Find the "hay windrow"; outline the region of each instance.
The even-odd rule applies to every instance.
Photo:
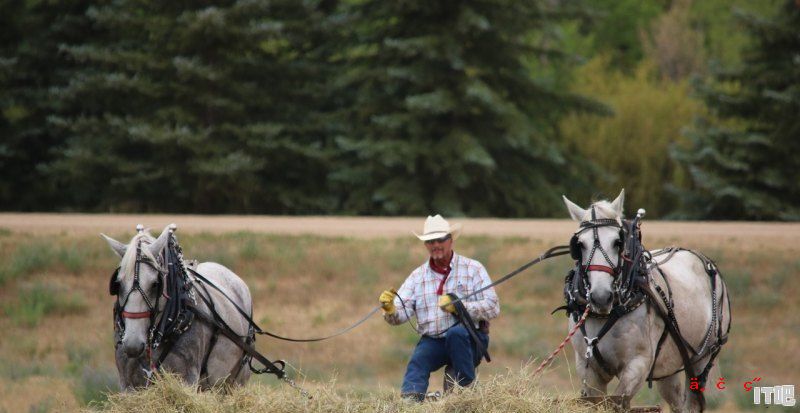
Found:
[[[458,389],[453,393],[437,401],[431,401],[420,404],[402,400],[396,390],[387,389],[369,393],[357,393],[334,383],[305,383],[313,397],[310,401],[288,386],[270,386],[259,383],[252,383],[243,387],[199,392],[183,383],[174,376],[164,376],[145,390],[110,395],[106,404],[91,406],[89,411],[113,413],[156,413],[179,412],[183,413],[226,412],[260,412],[283,413],[307,412],[330,413],[356,413],[369,412],[392,413],[450,413],[455,412],[472,413],[499,413],[602,412],[565,399],[559,400],[539,390],[539,379],[532,376],[531,365],[516,371],[484,378],[473,388]]]

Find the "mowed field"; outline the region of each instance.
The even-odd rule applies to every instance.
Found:
[[[0,389],[0,411],[78,410],[92,401],[105,401],[108,390],[117,390],[112,337],[112,298],[108,294],[108,277],[119,261],[98,235],[101,231],[125,243],[133,236],[136,223],[151,227],[157,235],[167,223],[177,222],[179,239],[187,257],[205,261],[217,261],[231,268],[248,283],[255,301],[255,319],[265,328],[283,335],[302,337],[325,335],[351,323],[375,307],[380,291],[400,285],[410,272],[426,259],[425,249],[410,231],[421,231],[422,218],[279,217],[43,214],[0,214]],[[679,222],[644,222],[644,243],[650,248],[676,245],[699,249],[717,261],[730,288],[733,301],[733,325],[730,340],[722,352],[720,369],[712,371],[711,381],[724,376],[727,389],[707,391],[710,406],[720,411],[754,411],[751,394],[744,391],[741,383],[761,376],[760,385],[799,384],[800,308],[796,279],[800,273],[800,224]],[[360,395],[391,392],[399,387],[406,362],[418,338],[409,326],[391,327],[376,316],[354,331],[324,343],[291,344],[259,336],[258,347],[267,357],[287,359],[292,373],[310,388]],[[501,316],[492,324],[491,349],[493,361],[480,367],[481,382],[546,356],[565,337],[567,320],[562,313],[551,316],[549,311],[562,304],[563,277],[573,263],[561,256],[534,267],[497,289],[501,302]],[[566,244],[577,225],[570,220],[521,220],[465,219],[462,237],[457,240],[455,250],[483,262],[495,279],[539,255],[550,246]],[[538,382],[543,390],[556,396],[576,396],[581,382],[575,377],[573,351],[567,346],[567,356],[561,354]],[[657,403],[656,391],[645,388],[636,399],[639,404]],[[254,377],[254,386],[281,387],[272,376]],[[441,374],[433,376],[431,390],[441,389]]]

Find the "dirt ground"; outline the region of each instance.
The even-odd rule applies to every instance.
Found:
[[[319,217],[250,216],[94,214],[0,213],[0,227],[16,232],[33,233],[107,233],[133,232],[136,224],[141,223],[156,233],[170,223],[177,223],[180,232],[196,233],[201,232],[221,233],[226,232],[248,231],[260,233],[300,235],[307,234],[337,237],[370,238],[388,238],[412,236],[411,231],[422,231],[423,217]],[[662,239],[694,239],[698,241],[726,241],[747,240],[752,244],[771,243],[779,245],[800,239],[800,223],[720,222],[647,221],[645,218],[644,235]],[[576,223],[570,220],[536,219],[456,219],[450,221],[463,223],[463,236],[513,236],[554,240],[565,240],[576,230]]]

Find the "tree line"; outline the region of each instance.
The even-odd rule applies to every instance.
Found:
[[[586,58],[623,77],[611,84],[619,87],[637,75],[629,70],[647,55],[647,43],[636,34],[637,22],[631,22],[630,34],[609,29],[614,13],[655,21],[678,8],[662,2],[464,0],[414,1],[259,0],[235,1],[66,0],[57,2],[10,0],[0,6],[0,210],[43,211],[421,215],[434,212],[450,215],[517,217],[563,216],[560,193],[579,199],[615,193],[622,186],[657,216],[714,219],[798,219],[800,158],[793,155],[800,144],[800,66],[793,62],[800,51],[800,11],[795,1],[782,1],[770,18],[741,15],[750,34],[740,62],[709,71],[679,96],[699,102],[685,111],[696,119],[680,127],[665,128],[662,154],[622,142],[619,133],[602,133],[609,121],[619,119],[625,107],[586,82]],[[659,77],[689,78],[695,66],[662,63]],[[694,62],[681,56],[669,62]],[[654,114],[643,107],[642,119]]]

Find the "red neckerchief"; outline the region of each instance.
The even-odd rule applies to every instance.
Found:
[[[437,273],[444,275],[444,276],[439,285],[437,289],[437,295],[442,295],[443,291],[444,285],[451,270],[450,262],[452,261],[453,255],[454,254],[451,250],[451,255],[447,261],[448,263],[446,267],[440,267],[435,264],[432,256],[429,261],[430,268]]]

